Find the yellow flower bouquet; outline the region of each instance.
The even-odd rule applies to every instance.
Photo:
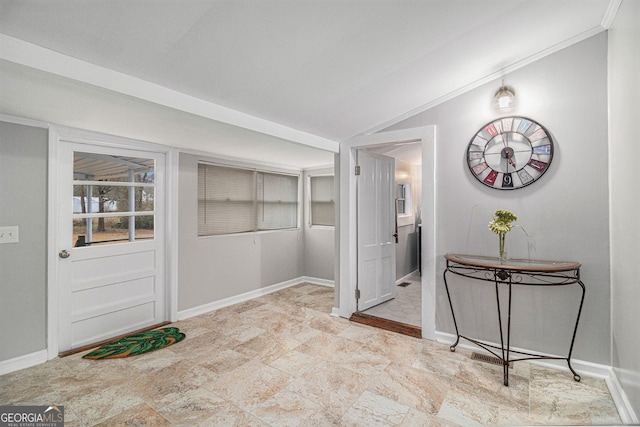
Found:
[[[517,220],[517,216],[508,210],[500,209],[495,211],[493,220],[488,225],[490,230],[499,235],[499,248],[500,258],[504,260],[507,258],[505,244],[505,239],[506,233],[510,231],[513,226],[511,223]]]

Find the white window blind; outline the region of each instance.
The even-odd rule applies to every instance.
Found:
[[[254,231],[256,226],[255,203],[255,171],[205,164],[198,164],[198,236],[237,233]]]
[[[293,228],[297,227],[298,191],[298,176],[259,172],[252,170],[200,163],[198,167],[198,236],[238,233],[254,231]]]
[[[295,228],[297,224],[298,188],[298,177],[294,176],[268,173],[258,173],[258,192],[257,196],[258,200],[258,230],[266,230],[290,228]]]
[[[334,195],[334,176],[312,176],[310,179],[310,221],[311,225],[328,226],[335,226],[335,216],[334,212],[335,208]]]

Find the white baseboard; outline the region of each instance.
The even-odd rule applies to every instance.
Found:
[[[610,366],[579,360],[572,358],[571,361],[572,367],[581,375],[600,379],[604,379],[607,386],[618,411],[621,421],[625,424],[638,424],[638,419],[612,367]],[[536,365],[559,370],[570,372],[568,367],[566,361],[562,360],[530,360],[526,362]],[[442,343],[450,345],[455,342],[456,336],[450,333],[436,332],[436,341]],[[471,343],[461,340],[457,346],[465,349],[485,353],[485,350]],[[513,350],[534,353],[534,351],[512,347]]]
[[[184,320],[199,315],[256,298],[290,287],[303,283],[309,283],[322,286],[333,287],[333,281],[305,276],[272,285],[241,294],[188,309],[179,311],[177,316],[179,320]]]
[[[339,307],[333,307],[330,316],[333,317],[340,317],[339,311]]]
[[[416,269],[410,273],[397,280],[396,279],[396,284],[399,284],[403,282],[408,280],[411,276],[415,275],[419,270]]]
[[[301,276],[301,277],[297,279],[300,283],[304,283],[304,282],[322,286],[331,287],[335,287],[335,284],[333,280],[324,279],[307,276]]]
[[[613,400],[615,404],[622,422],[627,425],[635,425],[639,424],[639,420],[620,383],[614,369],[611,368],[609,377],[605,379],[607,385]]]
[[[48,359],[48,354],[46,349],[36,352],[32,353],[10,359],[4,361],[0,361],[0,375],[2,375],[37,365],[46,362]]]

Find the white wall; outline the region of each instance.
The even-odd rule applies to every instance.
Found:
[[[309,176],[334,175],[334,167],[328,168],[320,168],[304,171],[305,196],[304,211],[304,275],[309,277],[332,281],[334,280],[334,253],[335,227],[311,227],[309,220],[309,206],[308,202],[309,196]]]
[[[607,152],[607,35],[603,33],[549,56],[505,76],[506,83],[514,87],[518,96],[518,107],[508,114],[500,114],[491,109],[492,96],[500,85],[500,80],[487,84],[395,125],[387,130],[403,129],[435,124],[437,129],[436,164],[437,271],[444,270],[444,253],[477,253],[498,255],[498,238],[486,228],[493,211],[498,208],[509,209],[519,216],[518,222],[533,236],[530,247],[516,231],[507,236],[509,257],[528,256],[540,259],[576,260],[584,264],[581,273],[587,292],[573,358],[610,365],[609,207]],[[515,191],[501,191],[488,188],[471,177],[464,155],[470,139],[486,122],[505,115],[523,115],[539,121],[550,131],[556,142],[554,158],[549,171],[535,184]],[[566,356],[580,295],[576,286],[553,289],[518,289],[514,297],[513,346]],[[495,296],[491,290],[457,278],[452,287],[461,333],[493,341],[499,339],[495,318]],[[438,331],[455,333],[442,280],[438,274],[436,327]]]
[[[204,237],[197,237],[197,161],[217,161],[214,158],[181,153],[179,161],[179,171],[178,198],[179,202],[178,277],[178,312],[191,309],[244,293],[297,278],[303,276],[303,229]]]
[[[612,363],[617,376],[636,414],[640,414],[640,337],[638,331],[640,323],[640,312],[637,307],[640,297],[640,230],[638,223],[638,212],[640,208],[637,173],[638,123],[640,116],[640,1],[623,0],[609,33],[609,80],[610,160],[611,222],[611,272],[612,298],[611,302],[612,324]]]

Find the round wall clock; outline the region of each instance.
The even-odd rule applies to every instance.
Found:
[[[531,184],[540,178],[547,170],[552,161],[554,148],[552,137],[546,129],[534,120],[522,117],[513,116],[498,119],[486,124],[474,135],[467,148],[467,158],[468,166],[473,176],[483,184],[495,189],[510,190],[521,188]]]

